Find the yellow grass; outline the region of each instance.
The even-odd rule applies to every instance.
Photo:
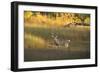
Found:
[[[38,48],[42,48],[46,47],[46,41],[42,38],[41,37],[29,34],[25,34],[25,38],[23,39],[25,39],[24,44],[25,42],[25,48],[34,48],[32,47]]]

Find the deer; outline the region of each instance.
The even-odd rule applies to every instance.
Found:
[[[57,47],[63,46],[67,48],[69,47],[70,40],[60,40],[57,35],[56,35],[53,33],[51,33],[51,37],[53,38],[54,42],[54,43],[56,46]]]

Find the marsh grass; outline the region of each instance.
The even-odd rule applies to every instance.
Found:
[[[24,29],[25,34],[24,34],[25,36],[24,41],[25,53],[24,55],[25,61],[34,61],[49,60],[67,59],[81,59],[90,58],[90,27],[88,26],[83,26],[79,27],[74,27],[66,28],[68,27],[64,28],[44,28],[40,27],[42,28],[38,27],[25,27],[25,31]],[[67,48],[63,46],[57,47],[56,49],[53,38],[52,39],[51,34],[52,32],[56,34],[54,35],[57,35],[59,39],[64,40],[71,40],[71,41],[68,48]],[[71,53],[69,56],[69,52]],[[59,57],[57,56],[60,55]]]

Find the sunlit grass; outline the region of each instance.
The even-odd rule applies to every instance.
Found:
[[[25,48],[42,48],[46,47],[46,41],[42,38],[41,37],[29,34],[25,34],[25,39],[24,37],[25,41]]]
[[[63,28],[46,28],[40,27],[42,28],[38,27],[25,27],[25,31],[23,32],[25,32],[24,41],[24,61],[35,61],[54,60],[69,59],[83,59],[90,58],[90,27],[86,27],[82,26],[83,27],[79,27]],[[69,46],[67,49],[66,47],[62,45],[58,47],[55,45],[54,40],[51,36],[52,31],[56,35],[57,35],[59,39],[64,40],[62,41],[66,40],[70,40]]]
[[[45,49],[50,48],[54,48],[55,44],[54,45],[54,40],[51,36],[52,31],[54,33],[56,34],[54,35],[57,35],[59,39],[64,40],[71,40],[70,47],[75,48],[76,46],[76,49],[83,47],[85,47],[89,45],[90,38],[90,31],[89,33],[90,27],[81,26],[83,27],[69,28],[42,28],[28,27],[25,28],[25,39],[24,37],[25,41],[24,40],[25,44],[25,48],[31,48],[35,49],[38,48],[36,49],[41,48]],[[88,45],[86,45],[87,43]],[[63,45],[62,47],[64,47]]]

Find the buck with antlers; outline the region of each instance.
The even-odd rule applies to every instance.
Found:
[[[54,42],[54,43],[56,46],[57,47],[63,46],[67,48],[69,47],[70,40],[60,40],[57,35],[56,35],[53,33],[51,33],[51,37],[53,38]]]

